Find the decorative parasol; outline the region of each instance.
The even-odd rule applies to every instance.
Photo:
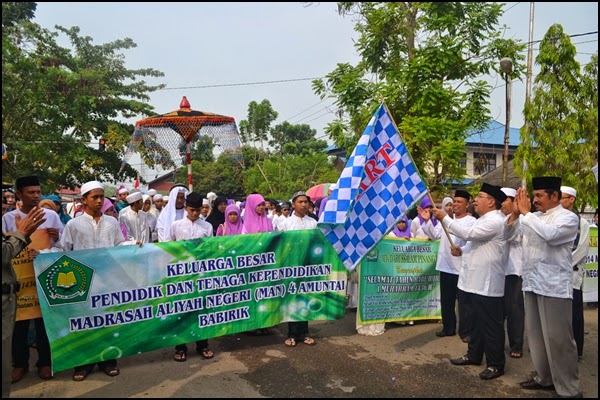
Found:
[[[324,183],[313,186],[306,191],[306,193],[310,198],[313,202],[328,196],[328,192],[329,188],[334,183]]]
[[[191,143],[203,136],[207,136],[212,139],[215,146],[215,151],[219,153],[229,151],[235,156],[240,156],[241,143],[240,136],[234,118],[207,112],[192,110],[189,101],[183,96],[179,109],[171,112],[146,118],[137,122],[130,142],[123,158],[121,170],[125,167],[130,157],[139,150],[143,140],[145,155],[155,163],[165,169],[172,168],[177,169],[187,163],[188,171],[188,184],[190,193],[193,189],[191,167]]]

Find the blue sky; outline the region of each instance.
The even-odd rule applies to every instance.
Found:
[[[334,69],[338,63],[355,63],[359,60],[352,42],[357,38],[351,18],[338,16],[335,3],[315,3],[307,7],[298,2],[280,3],[99,3],[70,3],[40,2],[37,7],[35,22],[51,30],[56,25],[81,27],[81,35],[90,36],[97,45],[129,36],[139,47],[124,52],[128,68],[153,68],[166,73],[164,77],[149,83],[167,83],[167,88],[151,95],[151,102],[157,113],[164,113],[178,108],[182,96],[186,96],[194,109],[232,116],[238,122],[247,118],[248,102],[268,99],[280,117],[274,122],[307,123],[317,130],[317,137],[324,136],[323,127],[334,118],[332,100],[321,101],[311,90],[311,78],[323,77]],[[560,23],[569,35],[596,33],[572,38],[578,49],[578,60],[584,65],[598,49],[598,3],[535,3],[533,40],[540,40],[552,24]],[[530,2],[507,3],[501,23],[510,26],[504,36],[528,42]],[[496,88],[492,96],[490,109],[493,117],[500,122],[505,122],[505,95],[502,77],[490,76],[490,81]],[[525,81],[514,80],[513,87],[511,126],[521,126],[524,121],[521,112],[525,99]],[[538,52],[534,45],[534,58]]]

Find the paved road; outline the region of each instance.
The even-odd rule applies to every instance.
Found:
[[[415,397],[490,398],[556,398],[556,392],[539,392],[520,389],[518,382],[527,378],[533,369],[527,351],[522,359],[507,358],[506,375],[492,381],[481,381],[477,375],[485,367],[475,366],[459,367],[450,364],[449,359],[465,354],[466,346],[457,336],[438,338],[434,334],[441,326],[434,322],[420,322],[413,326],[387,325],[384,335],[372,337],[358,335],[355,330],[355,312],[349,310],[343,320],[311,322],[310,330],[319,343],[312,347],[301,344],[294,348],[284,347],[283,342],[288,329],[286,323],[273,328],[271,336],[255,337],[238,334],[211,340],[210,345],[217,355],[211,360],[204,360],[190,351],[187,363],[172,362],[173,349],[169,348],[120,359],[121,375],[111,378],[96,370],[83,382],[71,381],[72,370],[57,372],[53,380],[41,381],[33,370],[23,380],[12,386],[12,397],[46,398],[67,397],[106,398],[140,397],[149,398],[274,398],[309,397],[314,398]],[[598,398],[598,310],[586,308],[585,354],[579,365],[584,397]]]

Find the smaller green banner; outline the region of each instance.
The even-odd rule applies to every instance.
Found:
[[[417,239],[406,240],[401,238],[385,237],[365,257],[360,264],[359,305],[359,323],[378,323],[396,321],[441,319],[440,293],[439,286],[439,273],[435,269],[439,245],[439,241],[429,241]]]

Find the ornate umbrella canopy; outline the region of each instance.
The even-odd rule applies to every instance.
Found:
[[[124,155],[122,169],[133,154],[138,151],[143,140],[145,155],[155,163],[165,169],[177,169],[187,163],[188,167],[188,182],[191,191],[191,143],[203,136],[211,138],[215,146],[215,152],[220,153],[226,151],[232,152],[234,156],[239,153],[241,142],[239,133],[233,117],[226,116],[192,109],[185,95],[180,104],[180,108],[171,112],[146,118],[137,122],[129,145]]]

